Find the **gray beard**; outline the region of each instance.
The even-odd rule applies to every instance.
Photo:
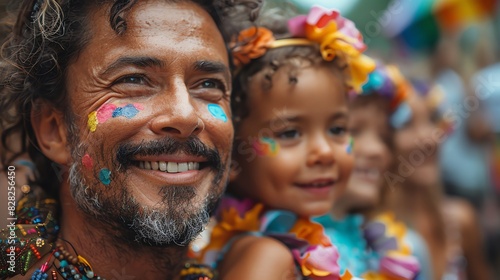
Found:
[[[79,208],[87,215],[99,222],[99,226],[109,229],[112,234],[118,238],[127,241],[133,241],[140,244],[158,246],[187,245],[198,236],[208,223],[210,218],[210,214],[216,206],[223,188],[218,186],[221,182],[216,178],[212,183],[211,190],[201,203],[196,198],[196,188],[183,186],[162,186],[159,191],[162,201],[153,207],[141,206],[127,189],[124,182],[113,181],[108,187],[100,184],[96,177],[96,182],[93,186],[89,186],[82,175],[82,163],[78,160],[81,156],[73,157],[74,161],[70,169],[69,177],[71,194]]]

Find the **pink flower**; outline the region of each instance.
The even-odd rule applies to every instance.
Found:
[[[227,210],[233,208],[236,210],[240,217],[243,217],[245,213],[252,209],[255,204],[251,199],[245,199],[241,200],[231,197],[227,196],[222,199],[219,208],[218,206],[217,216],[220,216],[220,212],[224,210]]]
[[[392,252],[382,258],[380,262],[380,272],[385,275],[393,277],[396,279],[413,279],[420,270],[419,261],[415,256],[409,255],[404,255]]]
[[[326,61],[331,61],[338,56],[343,57],[346,61],[348,65],[350,73],[350,78],[347,82],[348,86],[357,92],[361,92],[361,87],[367,80],[368,74],[375,69],[375,62],[362,54],[368,48],[364,43],[361,33],[356,28],[353,22],[341,16],[338,11],[324,8],[317,6],[313,6],[307,15],[300,15],[289,20],[288,25],[290,33],[295,37],[304,38],[319,44],[321,54]]]
[[[340,269],[337,262],[339,257],[339,254],[335,246],[323,246],[319,245],[309,247],[302,255],[296,250],[293,251],[294,257],[299,262],[303,274],[313,279],[330,280],[336,280],[340,279]]]

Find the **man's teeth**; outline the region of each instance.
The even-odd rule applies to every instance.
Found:
[[[160,162],[155,161],[151,162],[152,161],[140,161],[138,166],[142,169],[151,170],[158,170],[163,171],[169,173],[174,173],[185,172],[191,170],[199,170],[199,162],[170,162],[158,161]]]

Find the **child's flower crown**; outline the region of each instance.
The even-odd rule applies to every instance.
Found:
[[[368,75],[368,79],[363,86],[361,95],[377,94],[383,97],[389,102],[390,118],[390,122],[391,126],[397,129],[402,127],[410,120],[412,113],[410,108],[406,101],[414,91],[411,84],[403,75],[396,65],[385,65],[381,63],[377,63],[376,69]]]
[[[270,49],[288,46],[296,46],[319,45],[321,55],[325,61],[331,61],[338,56],[343,58],[346,62],[350,73],[350,79],[346,82],[348,86],[357,92],[361,92],[361,88],[366,80],[369,73],[375,69],[375,61],[362,54],[366,50],[366,46],[363,42],[361,33],[356,28],[353,22],[341,16],[337,10],[330,10],[317,6],[313,6],[307,15],[301,15],[293,18],[288,21],[288,28],[293,38],[279,39],[275,39],[272,32],[268,29],[263,27],[251,27],[240,32],[239,37],[231,44],[234,63],[237,67],[241,67],[262,56]]]

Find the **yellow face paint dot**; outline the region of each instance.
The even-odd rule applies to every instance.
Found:
[[[92,111],[88,116],[88,120],[87,124],[89,129],[91,132],[95,132],[95,131],[97,127],[98,122],[97,115],[97,111]]]

